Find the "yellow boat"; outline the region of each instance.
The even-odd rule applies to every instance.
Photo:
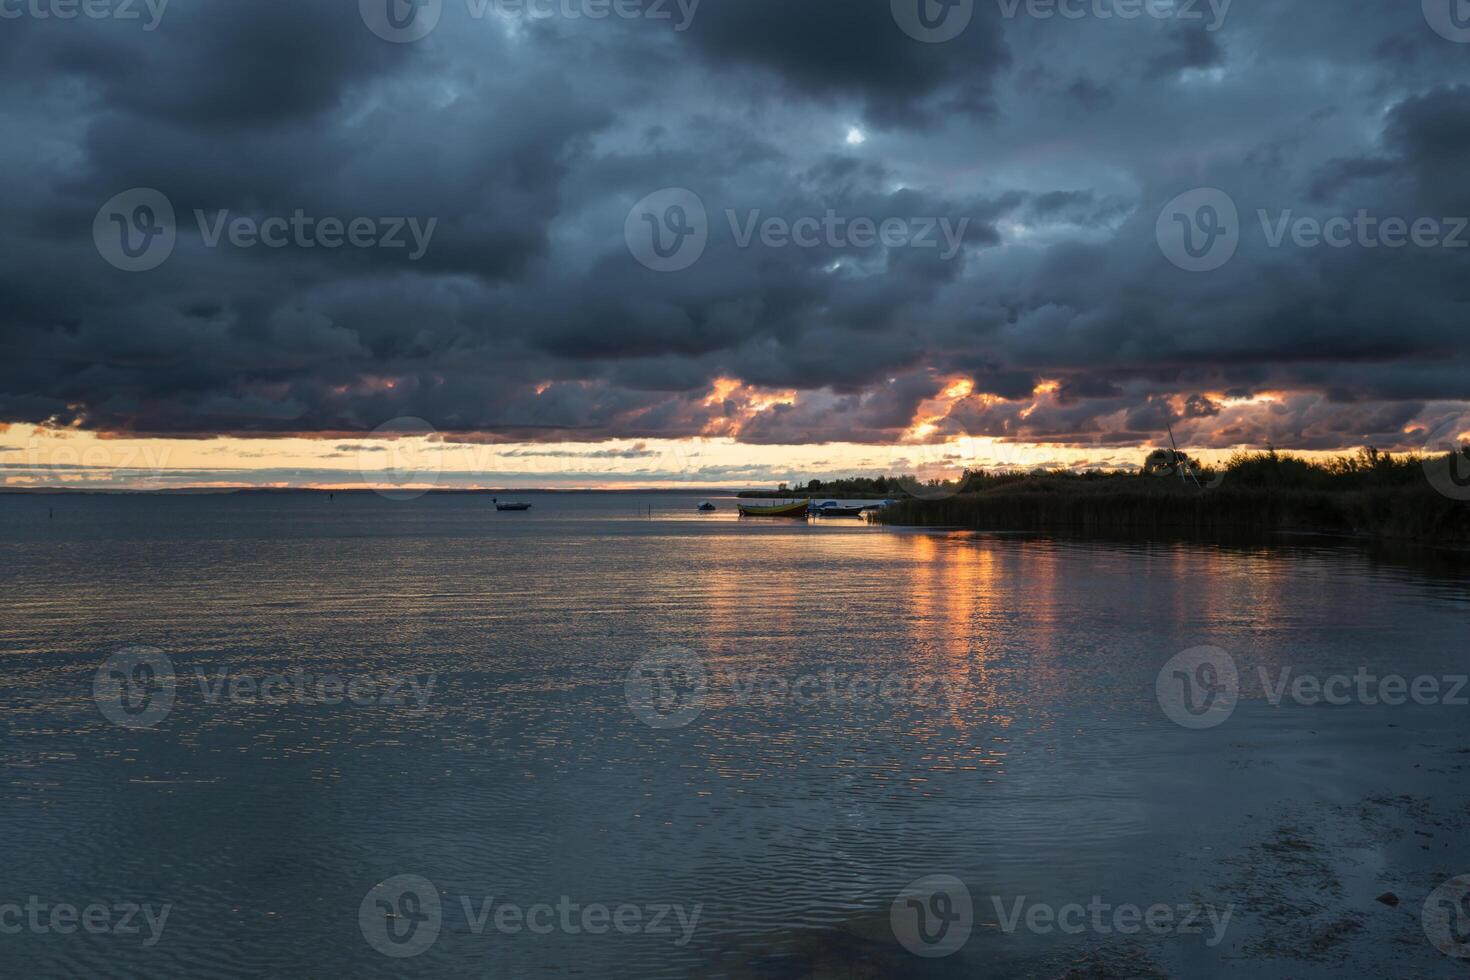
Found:
[[[792,517],[806,518],[811,501],[807,499],[792,503],[764,506],[737,504],[741,516]]]

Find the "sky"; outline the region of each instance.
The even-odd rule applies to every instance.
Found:
[[[1369,445],[1402,452],[1470,436],[1470,181],[1470,1],[1438,0],[359,0],[0,0],[0,250],[0,486],[349,486],[428,481],[447,486],[742,486],[847,474],[1005,466],[1130,467],[1169,438],[1208,460],[1265,445],[1323,455]]]

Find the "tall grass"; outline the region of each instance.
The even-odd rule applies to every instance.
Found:
[[[1400,539],[1457,546],[1470,545],[1470,504],[1437,493],[1426,478],[1422,458],[1412,455],[1396,456],[1370,449],[1318,463],[1273,450],[1236,454],[1220,468],[1197,467],[1199,486],[1176,475],[1150,476],[1132,474],[1035,472],[970,473],[961,492],[950,496],[947,489],[898,502],[878,518],[889,524],[951,526],[999,530],[1069,531],[1090,534],[1199,535],[1309,531]]]

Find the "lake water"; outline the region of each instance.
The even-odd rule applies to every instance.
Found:
[[[0,497],[0,690],[5,708],[0,834],[0,974],[11,976],[971,977],[976,976],[1464,976],[1458,940],[1470,937],[1470,903],[1450,880],[1470,872],[1470,712],[1453,678],[1469,672],[1470,581],[1455,562],[1390,562],[1353,546],[1136,545],[886,530],[857,521],[738,520],[728,498],[712,516],[694,513],[700,495],[524,495],[532,512],[499,514],[485,496],[286,495]],[[1311,704],[1290,694],[1295,677],[1433,678],[1438,695]],[[1240,678],[1232,698],[1220,653],[1170,660],[1201,645],[1224,652]],[[1169,692],[1195,680],[1224,698],[1182,702]]]

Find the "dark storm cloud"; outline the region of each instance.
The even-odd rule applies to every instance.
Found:
[[[506,458],[565,458],[588,459],[630,459],[657,458],[663,455],[658,451],[649,449],[642,443],[625,449],[580,451],[536,449],[508,450],[501,455]]]
[[[1154,57],[1149,61],[1145,77],[1151,80],[1157,80],[1188,69],[1206,69],[1224,64],[1225,56],[1216,33],[1211,32],[1202,22],[1183,25],[1173,30],[1169,36],[1169,50]]]
[[[1357,213],[1443,220],[1470,213],[1470,74],[1465,49],[1432,31],[1417,4],[1359,0],[1329,10],[1279,2],[1234,5],[1220,28],[1163,20],[1005,18],[984,1],[955,40],[925,44],[898,28],[888,0],[704,0],[685,31],[651,19],[471,16],[474,6],[447,0],[436,32],[410,45],[374,37],[351,4],[331,0],[173,1],[154,31],[122,21],[0,20],[0,159],[7,175],[0,211],[6,261],[0,268],[0,419],[182,435],[366,432],[403,415],[486,441],[630,438],[735,433],[748,442],[892,441],[957,376],[974,383],[939,432],[1103,445],[1153,439],[1170,420],[1202,445],[1265,440],[1310,448],[1411,441],[1417,415],[1470,399],[1464,324],[1470,321],[1470,249],[1273,246],[1256,214],[1324,219]],[[210,245],[194,214],[216,219],[291,217],[435,221],[421,258],[395,248]],[[1220,187],[1240,209],[1240,249],[1221,269],[1191,274],[1169,263],[1154,235],[1162,205],[1193,187]],[[105,200],[134,186],[163,191],[179,216],[176,248],[159,268],[131,274],[108,265],[92,241],[92,221]],[[691,268],[664,274],[638,264],[623,238],[632,204],[666,186],[695,192],[709,214],[709,245]],[[959,249],[857,243],[846,233],[802,246],[740,240],[743,226],[836,218],[948,222]],[[712,399],[717,379],[739,379],[741,391]]]
[[[165,3],[156,28],[149,32],[132,22],[19,18],[4,21],[11,73],[41,87],[80,83],[87,86],[90,106],[122,110],[133,116],[227,132],[240,127],[264,126],[294,118],[308,118],[339,105],[347,88],[384,76],[403,63],[408,52],[384,45],[365,31],[346,30],[341,4],[332,0],[256,0],[252,2]]]
[[[942,107],[975,115],[993,111],[992,92],[996,76],[1011,63],[997,20],[978,2],[976,18],[959,38],[940,44],[921,43],[898,30],[888,2],[851,2],[847,0],[743,0],[739,3],[706,1],[689,33],[692,40],[721,68],[745,66],[764,69],[776,75],[793,95],[824,100],[858,97],[869,119],[884,126],[910,126],[932,122],[931,113]]]
[[[1110,90],[1086,78],[1080,78],[1071,82],[1066,89],[1067,95],[1088,110],[1097,110],[1102,108],[1110,102],[1113,96]]]

